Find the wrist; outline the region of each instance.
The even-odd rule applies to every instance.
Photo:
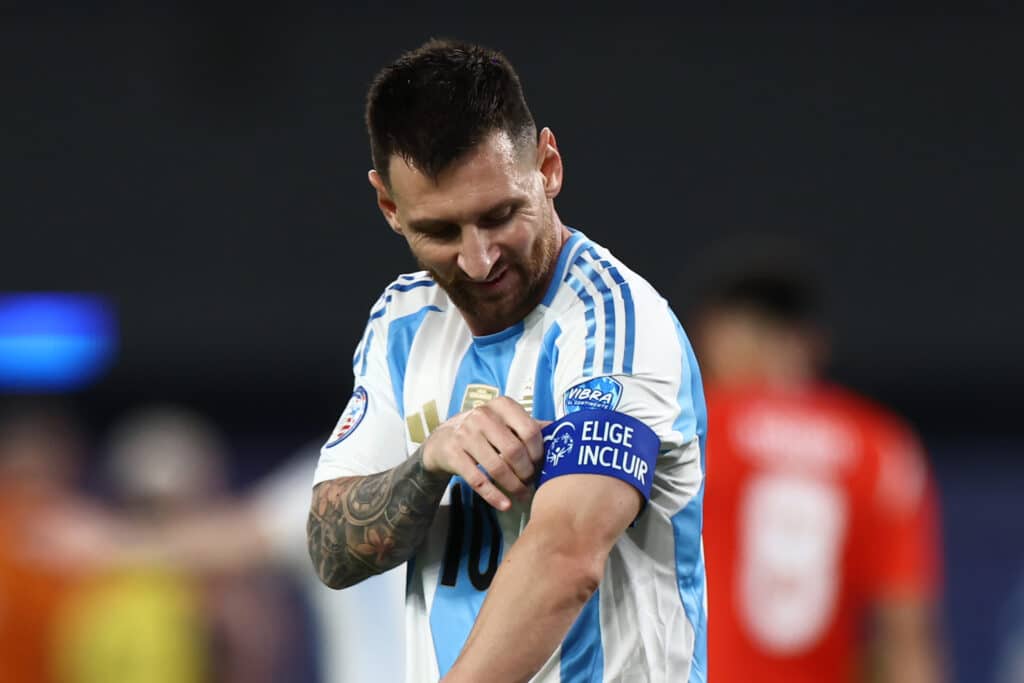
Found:
[[[413,456],[419,459],[423,470],[426,475],[433,479],[448,481],[451,475],[448,471],[440,467],[436,461],[428,456],[428,450],[425,444],[419,448]]]

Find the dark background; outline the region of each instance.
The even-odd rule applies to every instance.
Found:
[[[0,291],[92,291],[110,296],[121,320],[121,349],[114,369],[94,387],[68,397],[98,431],[127,407],[149,400],[185,401],[220,421],[254,471],[331,428],[351,386],[349,360],[375,296],[412,261],[380,217],[365,178],[370,161],[361,118],[365,90],[376,68],[430,36],[460,37],[502,48],[519,70],[538,123],[553,127],[566,163],[566,186],[557,203],[562,219],[605,245],[685,309],[690,283],[708,249],[735,236],[770,233],[790,238],[812,254],[824,284],[834,342],[833,375],[914,419],[929,446],[944,490],[952,639],[962,680],[988,680],[997,609],[1024,565],[1020,395],[1024,380],[1022,153],[1024,26],[1008,2],[910,3],[780,3],[767,15],[754,3],[677,8],[640,3],[421,7],[408,2],[368,7],[289,4],[271,12],[222,3],[165,3],[130,9],[110,3],[21,4],[0,13]]]

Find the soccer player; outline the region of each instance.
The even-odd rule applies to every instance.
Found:
[[[715,683],[842,681],[860,680],[911,683],[939,681],[940,669],[935,619],[939,587],[935,495],[918,440],[900,419],[866,400],[818,378],[826,344],[816,319],[815,293],[809,279],[779,264],[743,268],[717,281],[705,295],[698,316],[695,341],[707,380],[711,469],[706,492],[706,557],[711,587],[709,657]]]
[[[322,581],[340,589],[407,562],[406,681],[704,681],[706,625],[701,530],[705,417],[700,379],[693,353],[672,311],[650,285],[586,235],[563,225],[553,205],[563,183],[563,163],[551,129],[537,131],[514,70],[501,54],[479,46],[433,40],[378,72],[369,92],[367,118],[374,168],[368,175],[385,220],[406,242],[424,270],[396,278],[371,308],[368,325],[354,355],[355,389],[317,465],[308,533],[309,550]]]

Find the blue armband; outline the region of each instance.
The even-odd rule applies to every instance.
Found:
[[[654,431],[642,422],[624,413],[600,409],[576,411],[544,427],[542,431],[545,447],[545,460],[536,484],[538,488],[552,478],[569,474],[599,474],[617,478],[636,488],[643,496],[645,501],[649,500],[660,442]]]

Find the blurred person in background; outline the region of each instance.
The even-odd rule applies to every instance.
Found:
[[[257,682],[288,679],[284,667],[291,635],[296,630],[295,615],[274,577],[253,568],[212,563],[202,566],[178,561],[170,555],[146,550],[158,546],[181,518],[202,515],[205,509],[232,504],[226,490],[226,449],[214,427],[198,416],[179,409],[153,408],[129,417],[116,427],[107,448],[106,479],[120,507],[118,518],[108,518],[88,534],[103,541],[94,547],[94,577],[78,591],[61,624],[58,634],[61,680],[67,683],[98,683],[116,680],[125,683]]]
[[[216,496],[193,505],[160,505],[161,515],[125,517],[95,516],[79,525],[46,526],[46,558],[64,566],[92,567],[93,571],[148,567],[175,574],[231,576],[266,569],[285,572],[300,589],[312,617],[312,662],[295,662],[278,678],[293,683],[312,679],[328,683],[370,683],[401,680],[403,666],[401,648],[395,653],[395,643],[402,643],[405,575],[401,568],[370,579],[349,591],[336,592],[322,585],[309,560],[304,528],[309,511],[309,489],[320,448],[311,446],[292,455],[236,497]],[[145,485],[158,500],[166,497],[158,494],[172,480],[189,474],[170,471],[160,463],[149,474],[155,481]],[[288,619],[272,624],[275,636],[285,641],[299,638]],[[110,467],[114,480],[131,479],[136,468],[129,464]],[[193,592],[189,602],[193,616],[198,612]],[[199,470],[209,470],[209,463],[203,463]],[[115,453],[129,452],[120,447]],[[130,490],[138,487],[125,482]]]
[[[709,471],[706,489],[705,546],[711,596],[709,606],[709,663],[712,677],[717,683],[843,681],[869,680],[891,683],[933,683],[943,679],[937,617],[940,588],[936,493],[918,440],[905,422],[869,401],[821,378],[827,351],[813,280],[781,259],[766,257],[763,263],[751,263],[714,278],[696,308],[695,343],[707,386]]]
[[[299,583],[314,617],[317,657],[323,683],[371,683],[402,680],[404,669],[403,628],[406,575],[403,566],[373,577],[347,591],[334,591],[323,584],[312,566],[304,531],[310,508],[310,486],[320,451],[318,444],[302,450],[261,479],[248,493],[240,515],[222,517],[225,532],[250,541],[249,550],[238,557],[251,553],[252,560],[271,562],[287,568]]]
[[[141,558],[194,571],[243,571],[264,566],[287,571],[302,591],[313,618],[314,653],[323,683],[371,683],[400,680],[404,669],[402,656],[405,573],[403,567],[374,577],[346,592],[333,591],[322,584],[310,562],[304,530],[309,511],[310,487],[320,448],[312,445],[289,457],[246,490],[237,500],[188,511],[147,532],[147,539],[142,539],[137,528],[126,535],[122,533],[118,555],[135,563]],[[284,680],[300,680],[297,671]]]
[[[72,563],[40,562],[33,545],[36,540],[24,531],[38,528],[41,523],[64,527],[100,514],[97,506],[79,493],[78,484],[81,463],[86,451],[85,439],[76,421],[59,407],[45,403],[20,403],[7,406],[0,417],[0,683],[48,683],[56,681],[55,632],[63,611],[81,577],[81,570]],[[88,536],[80,535],[71,541],[78,545],[90,543]]]

